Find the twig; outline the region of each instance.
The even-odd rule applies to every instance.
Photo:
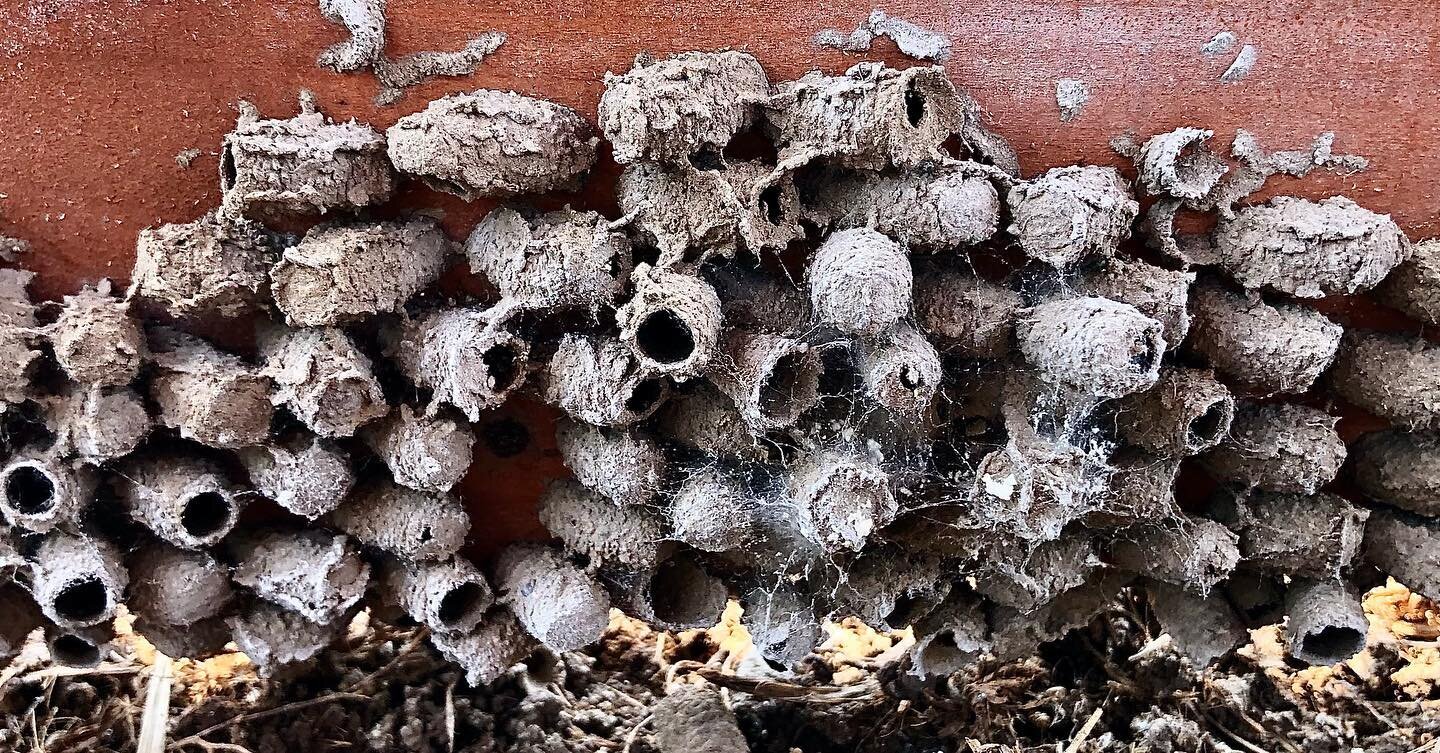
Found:
[[[1103,705],[1096,708],[1078,732],[1074,740],[1065,748],[1065,753],[1079,753],[1081,747],[1085,742],[1102,716],[1103,709]]]
[[[167,749],[176,749],[189,745],[206,746],[216,744],[202,739],[210,734],[226,728],[271,717],[298,710],[335,701],[347,700],[366,701],[370,700],[370,696],[349,692],[337,692],[321,697],[288,703],[271,709],[239,715],[171,743]]]
[[[167,655],[157,652],[156,662],[152,667],[147,685],[139,739],[137,743],[137,753],[160,753],[164,750],[170,703],[170,693],[173,677],[171,672],[172,660]]]
[[[641,729],[653,719],[653,714],[647,714],[635,725],[627,735],[621,753],[630,753],[633,745]]]
[[[417,648],[429,634],[429,628],[421,627],[415,634],[397,653],[392,659],[383,666],[366,676],[344,690],[344,692],[357,693],[367,688],[368,684],[385,674],[407,657]]]

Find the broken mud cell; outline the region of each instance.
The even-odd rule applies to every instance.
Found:
[[[940,355],[920,331],[908,324],[902,322],[889,331],[879,343],[863,348],[862,371],[864,384],[871,397],[894,415],[918,420],[927,415],[941,385],[943,375]]]
[[[1214,135],[1213,131],[1190,127],[1184,127],[1154,136],[1145,142],[1135,159],[1139,182],[1148,194],[1169,196],[1193,203],[1200,202],[1209,195],[1229,169],[1228,163],[1220,156],[1211,151],[1206,142]]]
[[[481,687],[497,680],[516,664],[522,661],[539,647],[537,641],[527,633],[509,609],[495,608],[485,614],[481,622],[471,633],[433,633],[430,641],[448,659],[458,664],[465,673],[466,681],[473,687]]]
[[[432,416],[417,416],[408,405],[402,405],[386,418],[369,426],[363,433],[364,440],[374,453],[383,460],[397,483],[416,490],[440,493],[448,492],[463,478],[471,463],[475,437],[466,424],[454,416],[442,413]]]
[[[1187,337],[1191,324],[1189,309],[1189,290],[1197,278],[1194,272],[1168,270],[1137,259],[1131,259],[1117,256],[1090,267],[1081,269],[1079,277],[1075,282],[1076,290],[1085,295],[1106,298],[1131,305],[1145,315],[1163,324],[1163,335],[1170,349],[1178,347]]]
[[[1180,512],[1174,489],[1180,466],[1179,458],[1158,457],[1132,448],[1117,452],[1110,460],[1113,469],[1108,492],[1095,510],[1085,516],[1085,521],[1095,527],[1121,526],[1174,519]]]
[[[597,213],[566,209],[530,216],[507,207],[499,207],[487,214],[466,239],[464,250],[472,271],[485,277],[511,305],[544,311],[565,307],[593,311],[612,305],[625,286],[632,268],[631,245],[625,236],[611,229],[609,221]]]
[[[1052,601],[1061,593],[1084,584],[1090,574],[1099,563],[1095,553],[1095,545],[1089,537],[1077,536],[1042,542],[1034,548],[1011,539],[995,537],[981,550],[985,561],[975,575],[976,590],[998,604],[1029,613]]]
[[[1287,619],[1285,634],[1292,657],[1308,664],[1328,666],[1350,659],[1365,647],[1369,624],[1361,604],[1361,598],[1354,586],[1336,581],[1295,580],[1287,590],[1285,604]]]
[[[939,608],[954,586],[944,573],[945,563],[940,557],[923,552],[910,552],[890,546],[871,547],[852,561],[844,583],[839,586],[835,607],[831,611],[833,616],[853,616],[878,629],[903,630],[905,625],[913,624]]]
[[[260,334],[261,350],[265,365],[261,373],[277,385],[272,400],[277,406],[283,406],[320,437],[351,437],[362,425],[386,415],[390,411],[380,386],[373,374],[371,361],[352,341],[344,331],[332,326],[297,329],[269,330]]]
[[[1259,488],[1269,491],[1313,494],[1336,477],[1347,453],[1345,445],[1335,430],[1338,419],[1320,410],[1301,405],[1281,404],[1259,404],[1246,401],[1237,404],[1229,439],[1199,456],[1201,464],[1218,480],[1244,488]]]
[[[1065,443],[1044,443],[1013,436],[1005,445],[984,455],[974,469],[971,494],[974,513],[980,520],[997,521],[991,525],[1006,524],[1015,536],[1025,540],[1044,541],[1057,538],[1066,524],[1087,511],[1100,491],[1100,476],[1079,449]]]
[[[1440,324],[1440,240],[1427,240],[1413,245],[1411,257],[1400,265],[1378,288],[1377,293],[1381,301],[1413,317],[1432,324]]]
[[[749,461],[763,460],[767,455],[765,447],[745,420],[733,401],[709,384],[702,383],[692,390],[669,401],[657,415],[656,429],[660,435],[718,458],[731,458]],[[575,467],[567,455],[567,466]]]
[[[599,566],[614,565],[631,568],[644,568],[653,566],[659,558],[659,544],[667,538],[663,519],[652,509],[641,505],[624,503],[619,504],[576,482],[563,479],[550,482],[539,501],[538,517],[549,533],[562,542],[567,550],[587,557],[591,563]]]
[[[108,542],[88,536],[53,531],[41,542],[34,559],[31,589],[36,601],[47,618],[61,628],[74,629],[98,625],[112,620],[128,583],[128,576],[119,550]]]
[[[68,627],[53,625],[47,625],[44,633],[47,651],[54,661],[61,666],[85,669],[98,667],[110,653],[114,636],[113,629],[108,625],[97,625],[86,627]]]
[[[35,276],[32,272],[0,268],[0,415],[10,405],[21,403],[29,397],[32,372],[43,354],[36,346],[39,340],[35,308],[29,297],[28,286]]]
[[[864,228],[832,233],[813,255],[806,271],[806,280],[812,308],[818,321],[846,333],[864,337],[877,337],[909,313],[912,301],[913,275],[908,256],[898,244],[880,233]]]
[[[632,432],[605,429],[563,419],[556,426],[557,446],[566,466],[581,483],[620,505],[646,505],[656,498],[665,475],[667,461],[660,447],[648,437]]]
[[[873,532],[890,523],[898,512],[898,506],[889,485],[890,479],[887,473],[866,458],[838,451],[820,451],[799,459],[792,469],[788,487],[800,530],[806,537],[832,551],[859,551]]]
[[[1288,302],[1267,302],[1259,294],[1234,292],[1211,279],[1197,284],[1191,291],[1193,322],[1188,345],[1220,373],[1264,394],[1305,392],[1332,363],[1344,332],[1343,328],[1316,311]]]
[[[1160,322],[1143,315],[1133,306],[1102,298],[1089,297],[1054,301],[1036,306],[1023,313],[1015,327],[1020,352],[1047,380],[1102,397],[1114,398],[1149,389],[1156,384],[1166,344]]]
[[[916,278],[914,294],[916,317],[921,329],[934,340],[945,353],[972,358],[1000,358],[1011,351],[1013,345],[1014,323],[1024,305],[1021,295],[1007,287],[964,272],[943,271],[924,274]]]
[[[1221,524],[1208,520],[1188,517],[1173,521],[1154,521],[1117,533],[1109,548],[1109,562],[1124,570],[1188,589],[1202,596],[1208,595],[1212,589],[1234,571],[1241,559],[1237,536]]]
[[[756,588],[743,595],[740,600],[743,607],[742,623],[750,634],[755,647],[767,661],[789,668],[809,654],[822,638],[821,620],[814,612],[811,599],[783,582],[767,588]]]
[[[609,596],[594,578],[551,549],[535,545],[513,545],[502,553],[496,565],[495,580],[500,601],[510,606],[523,629],[553,651],[562,652],[584,647],[599,638],[608,623]]]
[[[36,629],[45,624],[45,619],[28,591],[15,582],[9,582],[0,587],[0,661],[8,661],[20,653],[29,635]]]
[[[151,329],[149,346],[155,370],[149,385],[150,396],[158,409],[157,423],[179,430],[181,436],[212,447],[232,449],[262,444],[268,439],[274,410],[272,402],[273,384],[236,356],[220,351],[203,340],[166,328]]]
[[[1260,570],[1282,575],[1303,576],[1320,579],[1336,579],[1350,570],[1359,552],[1369,511],[1352,505],[1342,497],[1323,492],[1314,495],[1256,492],[1244,500],[1243,522],[1236,527],[1240,534],[1240,551],[1248,565]]]
[[[818,353],[802,342],[784,337],[736,330],[726,332],[721,347],[722,356],[708,375],[716,387],[733,401],[746,424],[756,433],[791,425],[819,400],[819,382],[822,366]]]
[[[669,537],[701,551],[718,553],[746,549],[758,535],[752,518],[762,503],[737,474],[716,466],[707,466],[689,472],[671,495]]]
[[[436,281],[446,268],[453,246],[432,219],[414,219],[401,222],[339,223],[316,226],[296,244],[285,249],[270,273],[274,301],[291,326],[334,326],[354,322],[376,314],[396,312],[413,297]]]
[[[1365,495],[1376,501],[1429,517],[1440,517],[1440,434],[1433,432],[1410,432],[1391,430],[1367,434],[1354,445],[1352,453],[1355,483]]]
[[[941,677],[970,667],[991,648],[984,616],[980,611],[973,597],[968,598],[956,593],[916,626],[916,643],[912,653],[912,673],[923,678]]]
[[[545,371],[544,400],[558,407],[574,419],[597,426],[619,427],[632,425],[652,415],[668,398],[670,387],[663,377],[649,375],[640,368],[629,348],[617,340],[607,338],[601,339],[572,334],[564,336]]]
[[[370,575],[370,568],[345,536],[315,529],[293,531],[275,530],[250,534],[229,543],[237,563],[233,575],[234,583],[252,589],[259,597],[294,613],[302,619],[318,625],[329,625],[359,602],[364,594]],[[240,629],[232,624],[238,639]]]
[[[1408,585],[1416,592],[1432,599],[1440,596],[1440,522],[1406,514],[1377,509],[1373,511],[1366,525],[1363,547],[1363,557],[1366,563]]]
[[[824,29],[813,37],[814,44],[853,53],[869,51],[875,37],[883,36],[891,39],[902,54],[922,60],[943,61],[948,58],[951,50],[950,42],[942,34],[919,26],[909,21],[891,16],[878,9],[874,11],[852,31],[847,33],[834,29]]]
[[[126,297],[143,313],[168,315],[184,319],[207,317],[232,318],[257,309],[268,299],[268,272],[278,253],[276,236],[257,223],[212,212],[190,223],[168,224],[140,230],[136,246],[136,259]]]
[[[615,312],[621,339],[629,345],[642,369],[681,381],[700,375],[709,363],[720,340],[722,317],[721,302],[714,288],[699,277],[676,273],[640,264],[631,276],[633,296]]]
[[[726,329],[738,329],[769,334],[797,337],[809,329],[811,318],[807,292],[792,279],[769,275],[759,270],[749,270],[732,266],[715,269],[709,276],[721,298]]]
[[[233,596],[228,569],[208,553],[180,549],[161,543],[146,544],[129,558],[130,589],[128,601],[149,621],[168,626],[188,626],[220,615],[228,606]]]
[[[1416,337],[1357,331],[1346,333],[1328,380],[1335,393],[1364,410],[1407,429],[1440,429],[1440,347]]]
[[[622,74],[606,73],[598,111],[598,123],[613,147],[614,159],[622,165],[644,161],[678,164],[698,155],[719,155],[735,136],[748,129],[755,120],[757,107],[769,98],[770,84],[758,60],[748,53],[727,50],[719,52],[685,52],[659,61],[641,54],[630,71]]]
[[[102,280],[97,287],[86,287],[78,294],[65,297],[62,309],[56,321],[47,328],[47,338],[51,344],[56,360],[71,379],[83,385],[103,386],[122,386],[130,384],[137,377],[146,354],[145,336],[138,321],[131,317],[129,303],[112,298],[109,280]]]
[[[1235,401],[1229,390],[1207,370],[1178,367],[1161,368],[1159,379],[1153,389],[1123,398],[1115,405],[1119,419],[1116,424],[1120,436],[1127,442],[1159,454],[1171,456],[1193,455],[1213,447],[1228,436],[1235,411]]]
[[[243,493],[226,478],[220,467],[206,460],[179,455],[153,454],[128,463],[116,487],[121,501],[131,517],[168,543],[186,549],[199,549],[217,543],[235,527],[244,503]]]
[[[343,625],[333,624],[339,621],[316,622],[299,613],[266,601],[256,600],[235,615],[226,618],[225,622],[238,649],[253,662],[262,676],[269,676],[283,666],[311,660],[333,641],[343,629]]]
[[[1000,195],[980,166],[971,167],[971,163],[956,163],[933,171],[888,173],[836,171],[819,179],[819,192],[805,212],[831,228],[871,227],[911,248],[934,252],[957,250],[985,241],[996,233],[999,225]]]
[[[665,697],[654,707],[652,723],[657,747],[661,753],[745,753],[750,749],[733,713],[727,705],[719,689],[708,684],[684,684],[671,687]]]
[[[494,593],[482,572],[466,559],[456,557],[442,562],[398,562],[391,565],[385,575],[383,582],[388,594],[409,616],[437,633],[463,634],[472,631],[481,621],[494,602]]]
[[[878,171],[888,167],[911,168],[947,159],[940,147],[950,136],[965,129],[968,115],[964,101],[940,67],[911,67],[899,71],[879,63],[858,63],[840,76],[828,76],[816,70],[795,81],[778,84],[763,111],[771,125],[781,164],[798,165],[820,157],[849,168]]]
[[[431,414],[440,405],[451,405],[472,421],[479,421],[483,412],[499,406],[526,381],[526,363],[530,354],[529,343],[496,325],[490,312],[462,308],[439,310],[422,316],[403,325],[394,341],[387,346],[387,352],[414,383],[432,391]]]
[[[470,93],[452,95],[430,102],[424,111],[403,117],[386,131],[389,158],[399,172],[418,177],[432,188],[472,201],[478,198],[574,190],[595,161],[598,140],[588,122],[572,109],[556,103],[503,91],[481,89]]]
[[[152,421],[140,396],[130,388],[89,388],[77,387],[46,404],[47,422],[57,438],[52,451],[60,456],[95,465],[118,459],[134,451],[150,432]]]
[[[728,589],[722,580],[708,572],[688,549],[671,550],[662,561],[648,567],[628,571],[616,579],[622,583],[616,607],[662,629],[676,631],[707,628],[719,620],[727,601]]]
[[[470,529],[470,520],[460,502],[452,496],[422,492],[377,479],[357,488],[347,500],[324,519],[328,524],[368,546],[377,548],[404,559],[420,561],[434,561],[446,559],[461,548]]]
[[[384,137],[371,126],[353,121],[336,123],[317,110],[313,94],[303,91],[299,98],[300,113],[291,119],[262,119],[253,105],[242,100],[236,128],[223,139],[220,158],[220,183],[222,191],[222,212],[257,219],[355,210],[388,201],[396,183],[386,155]]]
[[[1130,237],[1130,228],[1140,209],[1126,181],[1115,168],[1096,166],[1074,166],[1051,169],[1032,181],[1015,184],[1005,197],[1011,213],[1011,224],[1008,228],[1028,256],[1058,268],[1065,268],[1088,256],[1110,257],[1115,255],[1120,242]]]
[[[306,434],[272,444],[243,448],[238,454],[247,471],[254,490],[295,514],[309,520],[313,520],[335,509],[347,496],[355,482],[348,457],[341,448],[331,442]]]
[[[0,468],[0,487],[3,491],[0,506],[4,519],[11,524],[31,531],[44,532],[75,522],[94,498],[97,480],[92,469],[66,462],[54,454],[29,452],[9,457]]]
[[[1370,212],[1346,197],[1332,197],[1317,203],[1292,197],[1278,197],[1266,203],[1239,209],[1232,220],[1221,219],[1213,234],[1220,267],[1248,289],[1269,288],[1302,298],[1318,298],[1330,295],[1355,293],[1373,288],[1410,255],[1410,241],[1389,216]]]

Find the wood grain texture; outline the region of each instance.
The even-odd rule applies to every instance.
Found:
[[[289,116],[300,88],[312,89],[326,113],[385,127],[439,95],[482,87],[511,89],[564,102],[593,118],[605,71],[627,69],[635,53],[737,47],[755,53],[775,80],[797,77],[813,67],[838,73],[861,57],[815,47],[809,38],[824,27],[851,29],[871,8],[858,3],[781,3],[729,0],[576,0],[560,3],[451,0],[391,0],[389,55],[454,48],[485,29],[505,31],[510,40],[471,77],[429,80],[390,108],[372,105],[378,86],[371,75],[339,74],[315,67],[316,54],[346,34],[322,18],[314,0],[0,0],[0,231],[30,240],[36,293],[51,299],[102,276],[127,281],[137,230],[157,223],[187,221],[218,204],[217,146],[236,116],[236,100],[249,98],[268,116]],[[1323,129],[1338,132],[1337,149],[1371,157],[1373,169],[1353,177],[1319,174],[1300,182],[1276,178],[1269,189],[1317,197],[1346,191],[1370,209],[1392,213],[1415,239],[1436,233],[1435,175],[1440,174],[1440,115],[1433,105],[1440,78],[1440,5],[1402,0],[1270,2],[1096,0],[1084,3],[1043,0],[948,2],[891,0],[884,10],[947,34],[955,45],[947,70],[984,105],[992,125],[1017,148],[1025,174],[1075,162],[1122,164],[1106,142],[1126,130],[1142,136],[1192,123],[1215,129],[1226,146],[1235,127],[1251,129],[1270,149],[1302,146]],[[481,458],[465,485],[486,549],[509,538],[540,533],[527,508],[546,477],[563,471],[548,434],[516,464]],[[1244,81],[1224,85],[1218,80],[1235,53],[1206,58],[1199,47],[1226,28],[1260,49],[1259,62]],[[489,204],[470,205],[412,185],[397,206],[441,206],[451,236],[461,239]],[[1060,124],[1053,86],[1062,76],[1088,81],[1092,97],[1076,122]],[[613,213],[613,165],[605,164],[577,203]],[[1365,303],[1341,300],[1325,304],[1343,319],[1370,316]],[[544,433],[549,410],[532,406],[514,409]],[[880,39],[870,57],[901,65],[906,61]],[[203,152],[187,169],[176,164],[175,154],[191,147]]]

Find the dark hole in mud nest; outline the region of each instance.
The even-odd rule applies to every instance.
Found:
[[[50,646],[53,657],[61,664],[72,666],[87,666],[97,664],[100,658],[99,648],[83,638],[75,635],[66,634],[57,637],[52,641]]]
[[[1159,355],[1157,351],[1156,345],[1152,338],[1143,337],[1136,342],[1137,347],[1135,355],[1132,356],[1131,363],[1144,371],[1148,371],[1153,367],[1157,360]]]
[[[907,389],[913,390],[923,386],[924,382],[920,377],[917,371],[909,366],[905,366],[900,369],[899,379],[903,387]]]
[[[510,418],[503,418],[489,422],[482,428],[481,435],[485,444],[496,457],[503,458],[514,457],[527,449],[531,439],[529,431],[522,423]]]
[[[893,627],[903,626],[909,623],[911,614],[917,605],[917,600],[907,595],[897,599],[893,608],[884,616],[885,623]]]
[[[664,621],[679,624],[690,624],[708,617],[714,605],[708,603],[704,596],[707,576],[697,565],[685,559],[672,559],[660,564],[651,579],[649,591],[655,616]]]
[[[472,614],[483,602],[486,592],[475,582],[466,582],[452,589],[445,594],[441,602],[438,615],[440,621],[447,626],[452,626],[461,622],[466,616]]]
[[[223,495],[217,492],[203,492],[188,499],[181,514],[181,525],[188,534],[196,538],[205,538],[223,531],[232,517],[233,509],[229,500]]]
[[[780,186],[769,186],[759,194],[759,202],[767,221],[774,226],[780,224],[782,217],[780,205]]]
[[[689,157],[690,164],[698,170],[717,171],[725,171],[725,162],[721,153],[713,147],[705,147]]]
[[[633,413],[643,413],[652,406],[660,399],[662,392],[662,382],[658,379],[649,379],[638,383],[625,403],[626,409]]]
[[[1218,439],[1226,412],[1224,404],[1218,402],[1213,404],[1190,424],[1188,431],[1191,444],[1196,445],[1209,445]]]
[[[801,378],[804,367],[801,354],[793,353],[782,356],[776,361],[760,391],[760,409],[768,414],[782,413],[786,405],[791,402],[797,385]]]
[[[517,360],[517,355],[514,349],[508,345],[497,345],[488,349],[482,354],[481,359],[493,381],[493,389],[497,391],[504,390],[514,382],[518,371]]]
[[[1364,635],[1358,630],[1342,626],[1326,626],[1319,631],[1305,635],[1301,642],[1305,653],[1319,657],[1332,657],[1336,660],[1348,658],[1359,652],[1364,646]]]
[[[5,481],[5,495],[7,506],[15,512],[32,515],[44,513],[52,508],[56,491],[54,481],[40,469],[29,466],[23,466],[13,469]]]
[[[109,606],[109,596],[105,585],[99,578],[89,577],[64,587],[56,597],[54,605],[55,613],[63,619],[78,623],[91,622],[102,618],[106,613]]]
[[[650,314],[643,320],[636,333],[636,341],[643,353],[649,358],[659,363],[670,364],[682,362],[693,354],[695,347],[694,337],[689,326],[676,314],[672,311],[665,309]]]
[[[237,178],[237,173],[231,146],[227,145],[222,150],[220,159],[221,171],[222,190],[228,190],[234,185]]]
[[[926,102],[923,94],[919,92],[913,82],[907,88],[905,94],[905,103],[907,120],[912,127],[918,127],[926,112]]]

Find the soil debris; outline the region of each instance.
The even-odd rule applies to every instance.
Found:
[[[1244,79],[1251,71],[1258,61],[1259,51],[1257,47],[1251,44],[1245,44],[1241,49],[1231,64],[1220,77],[1221,83],[1235,83]]]
[[[891,39],[902,53],[916,59],[943,62],[950,56],[951,44],[942,34],[922,27],[904,19],[893,17],[878,9],[872,11],[868,17],[852,31],[848,33],[833,29],[827,29],[817,33],[813,40],[816,45],[852,53],[869,52],[875,37],[882,36]]]
[[[1060,118],[1062,122],[1071,122],[1077,119],[1090,99],[1091,93],[1088,83],[1081,79],[1063,78],[1057,81],[1055,99],[1060,112]]]

